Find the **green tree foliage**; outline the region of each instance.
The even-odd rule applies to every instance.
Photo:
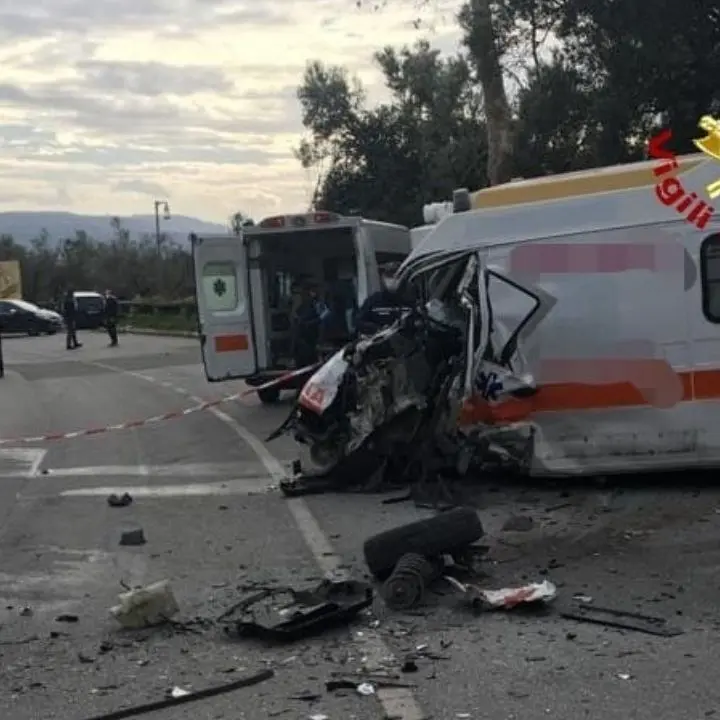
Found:
[[[466,186],[473,189],[510,180],[514,176],[530,177],[643,159],[648,136],[662,125],[672,127],[676,152],[693,152],[699,116],[720,113],[720,4],[715,0],[537,0],[467,0],[458,14],[464,49],[460,56],[444,58],[425,41],[412,48],[386,49],[375,58],[383,74],[391,99],[377,108],[367,108],[361,88],[341,68],[310,64],[298,92],[308,136],[297,153],[304,166],[317,168],[318,182],[314,203],[324,208],[404,223],[419,224],[422,203],[448,199],[453,188]]]
[[[24,298],[36,302],[51,302],[61,297],[66,288],[71,287],[77,290],[99,290],[112,289],[118,296],[127,299],[156,297],[165,300],[186,298],[194,293],[194,282],[191,256],[187,250],[169,240],[163,241],[160,256],[154,238],[148,237],[133,239],[118,218],[111,221],[111,236],[101,243],[80,230],[72,237],[53,244],[46,233],[27,245],[16,243],[11,236],[0,236],[0,261],[19,260],[21,267]],[[162,287],[157,286],[161,277]]]

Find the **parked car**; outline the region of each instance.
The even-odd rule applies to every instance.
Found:
[[[53,335],[63,328],[63,320],[60,314],[51,310],[43,309],[27,301],[16,299],[0,300],[0,331],[6,333],[26,333],[32,336],[43,334]]]
[[[79,329],[95,329],[104,325],[104,297],[99,293],[91,291],[75,291],[74,294],[77,306],[76,327]]]

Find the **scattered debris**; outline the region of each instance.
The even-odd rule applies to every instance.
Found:
[[[627,673],[618,673],[617,676],[619,679],[627,681],[628,680],[632,679],[631,675]]]
[[[25,606],[19,611],[19,615],[25,617],[29,617],[33,615],[33,611],[31,607]]]
[[[562,617],[569,619],[635,631],[643,633],[666,637],[673,637],[684,633],[683,629],[669,625],[666,619],[634,612],[588,605],[579,604],[575,607],[564,609],[560,613]]]
[[[406,673],[411,673],[418,672],[418,667],[415,661],[410,659],[406,659],[403,664],[401,668],[401,672]]]
[[[575,594],[572,599],[579,603],[585,604],[589,604],[593,603],[593,598],[590,596],[582,594]]]
[[[227,684],[216,686],[193,692],[183,691],[179,688],[174,688],[186,694],[166,698],[162,700],[135,706],[93,717],[87,720],[122,720],[182,704],[219,695],[266,681],[274,676],[274,671],[267,669]]]
[[[146,539],[142,528],[136,528],[123,531],[119,543],[122,546],[138,546],[146,544]]]
[[[111,608],[110,612],[123,627],[130,629],[137,629],[155,626],[169,621],[180,610],[168,581],[164,580],[145,587],[132,590],[118,595],[119,604]]]
[[[362,610],[370,606],[373,599],[372,589],[368,584],[355,581],[344,581],[336,582],[327,580],[311,590],[299,591],[288,588],[265,589],[252,595],[236,604],[220,616],[219,621],[233,624],[237,635],[247,637],[256,637],[267,640],[290,641],[320,632],[332,626],[349,622]],[[236,613],[240,615],[239,619],[232,618]],[[231,633],[230,627],[226,627],[226,632]],[[283,594],[286,601],[282,603]]]
[[[168,696],[174,698],[179,698],[187,696],[191,694],[190,691],[184,689],[179,687],[174,687],[168,691]]]
[[[515,588],[506,588],[498,590],[485,590],[473,585],[465,585],[450,576],[444,576],[446,580],[463,593],[473,609],[480,610],[502,609],[508,610],[522,604],[543,603],[548,603],[554,600],[557,595],[556,585],[546,580],[541,583],[534,583]]]
[[[56,622],[65,623],[75,623],[79,622],[79,618],[77,615],[73,614],[64,613],[57,616],[55,619]]]
[[[533,528],[534,524],[532,517],[524,515],[518,515],[512,516],[504,523],[502,530],[508,532],[528,532]]]
[[[119,496],[119,495],[112,493],[107,499],[107,502],[110,507],[125,507],[129,505],[133,502],[133,497],[127,492]]]
[[[80,651],[79,653],[78,651],[78,659],[80,663],[89,664],[91,664],[95,662],[95,658],[92,657]]]
[[[360,695],[368,696],[375,694],[375,687],[370,683],[362,683],[356,687],[357,691]]]

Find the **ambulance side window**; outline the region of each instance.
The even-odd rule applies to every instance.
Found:
[[[700,266],[703,313],[708,321],[720,325],[720,232],[706,238],[703,242],[700,249]]]
[[[238,305],[238,293],[235,263],[229,262],[209,262],[202,268],[202,288],[207,309],[213,312],[225,312],[234,311]]]

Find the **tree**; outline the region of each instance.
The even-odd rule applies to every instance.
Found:
[[[345,214],[359,213],[367,217],[413,225],[420,223],[422,203],[447,199],[455,187],[485,184],[485,129],[480,110],[480,103],[467,62],[461,57],[444,58],[425,41],[412,48],[386,48],[375,56],[391,93],[391,101],[373,109],[364,107],[365,94],[361,85],[340,68],[326,67],[316,62],[309,66],[298,92],[308,136],[298,149],[297,155],[305,167],[321,167],[313,205]]]

